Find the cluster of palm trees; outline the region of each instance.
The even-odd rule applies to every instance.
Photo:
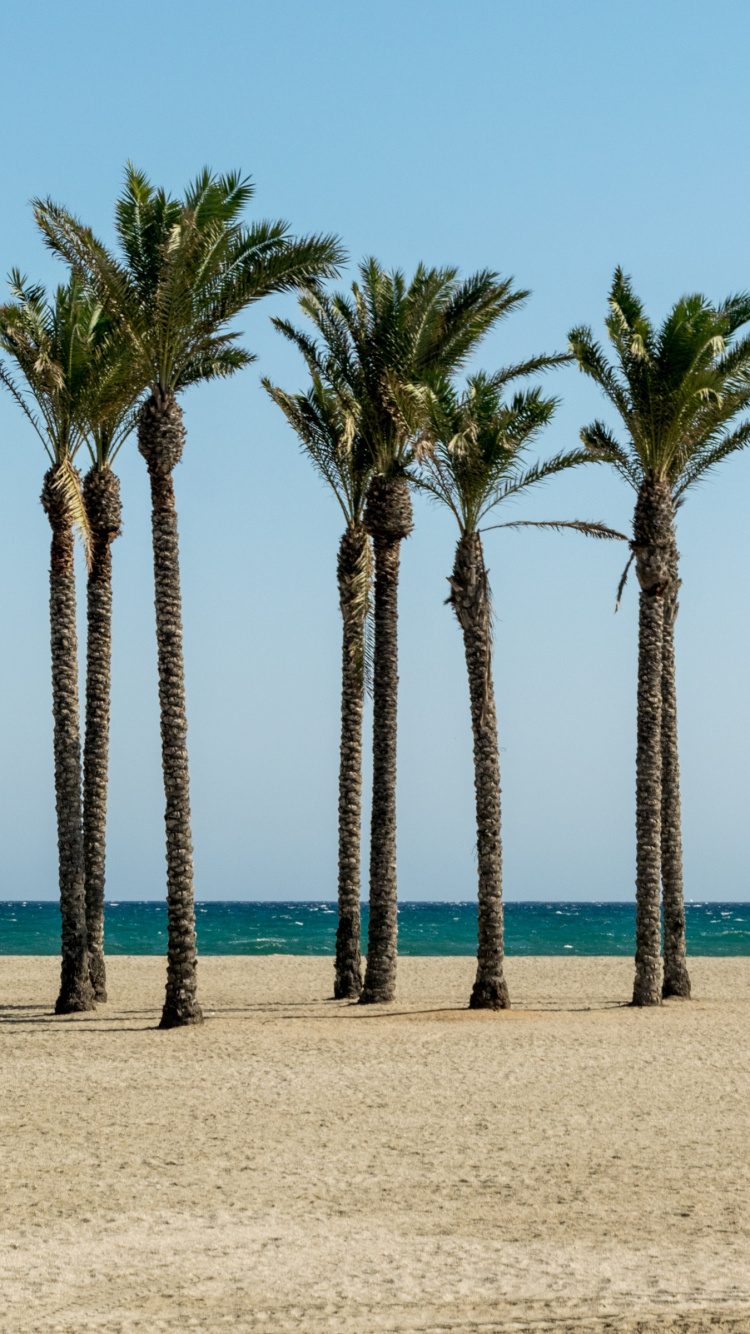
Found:
[[[291,393],[262,380],[341,506],[345,521],[337,562],[343,628],[336,996],[366,1003],[391,1001],[395,995],[397,950],[396,803],[399,560],[401,543],[413,530],[411,490],[424,489],[452,512],[460,529],[448,595],[464,640],[474,745],[478,867],[478,966],[470,1006],[500,1010],[511,1005],[503,968],[502,864],[498,743],[492,671],[492,610],[482,539],[488,519],[502,502],[566,469],[608,462],[636,492],[632,535],[577,519],[535,524],[628,542],[635,567],[640,587],[636,809],[636,1006],[691,994],[686,963],[673,635],[680,581],[674,517],[689,487],[750,437],[750,341],[737,335],[750,318],[750,296],[738,295],[715,307],[699,294],[680,299],[658,330],[647,318],[629,280],[618,268],[610,290],[606,328],[615,355],[610,363],[588,327],[573,328],[567,351],[460,378],[483,337],[530,295],[488,270],[460,280],[456,270],[419,267],[411,281],[368,259],[348,293],[329,294],[321,284],[337,274],[346,256],[335,236],[292,237],[283,222],[243,225],[241,214],[253,191],[248,179],[203,172],[180,199],[173,199],[130,166],[115,213],[119,252],[114,255],[69,213],[49,200],[34,200],[34,215],[47,244],[69,267],[69,279],[52,298],[13,272],[10,303],[0,308],[0,377],[30,419],[50,458],[41,498],[52,527],[50,590],[55,766],[62,923],[61,1013],[90,1009],[106,996],[103,927],[111,637],[111,548],[121,521],[115,455],[133,429],[150,476],[167,855],[168,965],[162,1027],[199,1023],[177,523],[172,474],[185,446],[179,393],[190,384],[233,373],[253,361],[229,325],[241,309],[271,292],[298,290],[307,330],[280,319],[275,325],[302,353],[310,380],[305,392]],[[598,420],[581,430],[582,448],[530,463],[527,452],[554,414],[558,400],[544,395],[533,377],[571,361],[595,380],[622,420],[621,439]],[[360,953],[362,729],[367,690],[373,698],[373,777],[369,879],[370,923],[365,974]],[[84,763],[79,728],[73,532],[84,539],[89,574]],[[85,447],[92,465],[83,480],[75,460]]]

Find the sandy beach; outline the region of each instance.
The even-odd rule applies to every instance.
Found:
[[[633,965],[626,959],[511,958],[507,968],[515,1009],[499,1016],[465,1011],[473,960],[402,958],[397,1003],[363,1009],[330,999],[332,971],[328,958],[206,957],[199,963],[205,1027],[166,1033],[155,1030],[163,993],[164,961],[150,957],[109,960],[111,1002],[91,1016],[53,1018],[57,960],[25,957],[0,958],[0,1330],[5,1334],[220,1330],[347,1334],[418,1331],[616,1332],[750,1330],[750,959],[691,960],[695,1000],[644,1012],[627,1008]]]

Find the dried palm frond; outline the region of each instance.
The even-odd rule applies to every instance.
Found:
[[[626,584],[630,568],[635,557],[635,553],[632,552],[625,567],[618,586],[615,607],[615,614],[619,609],[623,592]]]
[[[80,474],[67,455],[55,468],[53,485],[64,500],[71,526],[82,542],[87,569],[90,570],[92,559],[92,532],[84,500]]]
[[[630,541],[627,536],[600,522],[592,521],[571,520],[573,521],[516,521],[492,526],[492,528],[507,528],[514,529],[524,527],[532,527],[560,531],[571,529],[597,539]],[[489,531],[489,528],[481,531]]]

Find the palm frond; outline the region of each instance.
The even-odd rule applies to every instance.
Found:
[[[635,552],[632,550],[630,556],[627,562],[620,580],[617,591],[615,607],[615,613],[617,613],[621,604],[621,600],[627,580],[630,568],[635,558]]]
[[[369,538],[363,544],[361,553],[356,565],[350,593],[350,606],[352,615],[359,628],[360,634],[355,638],[354,665],[363,689],[368,696],[372,697],[373,687],[374,652],[373,593],[374,564],[371,542]]]
[[[735,431],[725,435],[719,442],[712,447],[704,450],[696,450],[682,471],[677,486],[673,488],[673,498],[678,501],[690,487],[694,485],[711,469],[730,455],[746,447],[750,441],[750,421],[745,421]]]
[[[506,528],[515,529],[525,527],[532,527],[560,531],[571,529],[597,539],[630,541],[628,537],[600,522],[575,520],[569,521],[517,521],[494,525],[489,528],[485,528],[481,531],[488,531],[499,528]]]
[[[27,402],[22,392],[18,387],[10,374],[5,367],[0,364],[0,381],[10,393],[29,421],[39,438],[51,462],[54,462],[54,456],[49,447],[48,441],[39,421]]]
[[[599,461],[612,463],[623,478],[637,490],[641,484],[643,473],[639,458],[624,449],[603,422],[597,420],[580,430],[580,438],[590,456]]]

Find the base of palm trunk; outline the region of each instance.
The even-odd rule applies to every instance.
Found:
[[[190,1006],[185,1006],[184,1008],[164,1007],[159,1025],[159,1029],[170,1029],[185,1026],[200,1025],[204,1022],[202,1009],[196,1002],[192,1002]]]
[[[481,1009],[498,1011],[512,1008],[507,985],[503,976],[493,976],[478,976],[475,982],[469,1002],[469,1009]]]
[[[665,961],[665,968],[662,989],[662,999],[673,997],[691,999],[691,985],[689,975],[684,960],[680,960],[670,967]]]
[[[660,980],[656,972],[649,970],[643,975],[636,975],[631,1005],[637,1007],[660,1006],[662,1001]]]
[[[371,989],[365,984],[359,999],[359,1004],[391,1003],[395,997],[395,986]]]
[[[358,902],[355,911],[349,911],[346,904],[339,906],[339,921],[337,931],[334,970],[334,999],[358,999],[363,989],[362,962],[360,939],[361,926]]]
[[[107,1002],[106,977],[106,967],[103,955],[93,952],[89,952],[89,975],[96,1002]]]
[[[94,990],[87,975],[73,980],[62,988],[55,1005],[55,1014],[60,1015],[93,1011],[96,1006]]]
[[[363,985],[360,970],[352,968],[337,974],[334,983],[334,999],[348,999],[357,1000],[361,996]]]

